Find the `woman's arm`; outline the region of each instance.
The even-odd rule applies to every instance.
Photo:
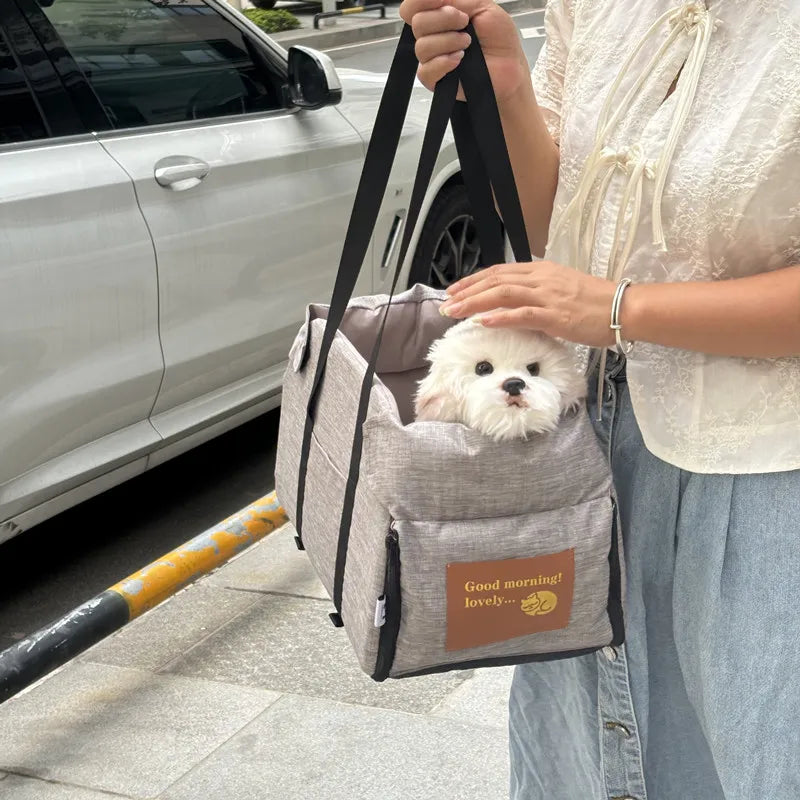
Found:
[[[760,358],[800,355],[800,265],[737,279],[712,282],[688,282],[629,285],[623,296],[620,318],[622,338],[717,355]],[[479,313],[487,326],[528,328],[593,347],[613,345],[614,337],[610,327],[610,310],[616,284],[552,262],[500,265],[465,279],[449,288],[451,299],[443,305],[443,313],[459,319]]]
[[[800,355],[800,265],[744,278],[712,282],[695,282],[633,285],[628,287],[623,298],[620,321],[625,338],[718,355],[749,357],[772,357]]]
[[[527,230],[532,254],[540,257],[544,255],[557,185],[559,166],[559,149],[549,132],[536,100],[530,78],[523,83],[515,95],[499,103],[502,124]]]

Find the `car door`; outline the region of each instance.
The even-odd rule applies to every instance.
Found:
[[[161,342],[167,368],[151,421],[166,439],[175,438],[272,394],[277,398],[286,357],[308,302],[330,297],[344,230],[363,158],[363,141],[334,107],[306,113],[288,108],[285,102],[286,65],[282,57],[226,7],[201,0],[57,0],[45,13],[86,75],[118,130],[98,135],[105,149],[131,176],[155,246],[158,262]],[[365,270],[361,289],[371,289],[369,270]]]
[[[129,177],[86,129],[86,121],[74,108],[71,94],[60,81],[31,23],[13,1],[0,0],[0,269],[0,542],[41,512],[44,504],[107,472],[106,486],[145,468],[141,454],[160,440],[148,420],[163,372],[157,324],[157,278],[153,248]]]

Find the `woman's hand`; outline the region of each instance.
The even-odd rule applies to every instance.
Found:
[[[610,326],[610,315],[616,284],[552,262],[541,262],[498,265],[468,277],[448,288],[449,298],[440,309],[446,316],[460,319],[480,314],[482,323],[488,327],[527,328],[572,342],[595,347],[614,345],[614,336]]]
[[[459,65],[465,49],[470,45],[470,36],[462,31],[471,20],[481,44],[498,102],[510,98],[529,82],[529,69],[515,24],[509,15],[492,0],[403,0],[399,10],[401,18],[411,26],[416,39],[416,54],[420,62],[418,73],[419,79],[431,91],[437,82]],[[459,98],[464,97],[459,89]]]

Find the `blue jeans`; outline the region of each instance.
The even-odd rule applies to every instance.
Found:
[[[610,454],[622,522],[627,576],[626,646],[574,659],[516,667],[510,700],[511,799],[517,800],[798,800],[800,796],[800,471],[769,474],[711,475],[687,473],[656,458],[645,449],[631,407],[622,362],[612,357],[608,368],[602,422],[596,423],[598,435]]]

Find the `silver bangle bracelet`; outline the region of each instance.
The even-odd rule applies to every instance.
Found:
[[[614,331],[616,342],[616,350],[619,355],[629,355],[634,347],[634,342],[624,341],[621,334],[621,326],[619,318],[622,300],[625,291],[632,282],[630,278],[623,278],[618,284],[612,302],[610,328]]]

